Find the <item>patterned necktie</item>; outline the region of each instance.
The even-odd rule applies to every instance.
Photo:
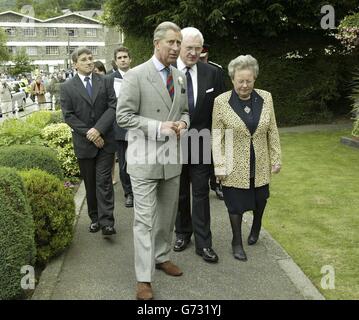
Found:
[[[195,107],[194,104],[194,99],[193,86],[192,79],[191,75],[189,71],[192,68],[188,67],[187,66],[187,70],[185,74],[187,79],[187,84],[188,98],[189,114],[192,115],[193,115]]]
[[[166,86],[172,101],[173,101],[174,95],[174,89],[173,78],[172,73],[170,67],[166,67],[165,69],[167,73],[167,75]]]
[[[92,87],[90,81],[90,77],[85,77],[85,79],[84,79],[86,83],[86,89],[90,97],[92,97]]]

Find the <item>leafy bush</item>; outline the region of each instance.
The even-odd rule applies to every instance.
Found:
[[[51,117],[52,112],[50,111],[36,111],[38,112],[34,112],[25,119],[26,123],[37,127],[40,129],[42,129],[49,124],[52,123],[52,115]]]
[[[5,299],[21,298],[24,292],[21,287],[21,278],[25,275],[20,273],[22,266],[35,264],[36,252],[34,237],[34,224],[30,209],[25,196],[26,192],[21,177],[10,168],[0,168],[0,276],[0,300]]]
[[[8,146],[16,144],[21,144],[42,145],[43,141],[40,136],[41,129],[35,125],[22,120],[16,119],[6,119],[0,126],[0,146]]]
[[[35,240],[37,248],[37,260],[39,264],[45,264],[53,257],[60,253],[71,243],[73,236],[73,227],[75,216],[75,206],[72,191],[65,188],[63,182],[55,176],[38,169],[32,169],[28,171],[21,171],[20,174],[23,179],[25,185],[27,197],[29,201],[35,224]]]
[[[77,159],[75,155],[73,147],[71,129],[67,124],[63,123],[57,124],[52,124],[46,127],[42,131],[42,136],[48,146],[53,149],[57,151],[57,156],[60,162],[62,168],[64,172],[67,177],[79,176],[80,173],[78,164]]]
[[[58,178],[63,179],[63,173],[59,161],[56,156],[56,153],[48,147],[40,146],[18,145],[3,147],[0,148],[0,166],[14,167],[18,169],[26,169],[37,168],[42,169],[57,176]]]
[[[63,123],[64,121],[63,117],[62,110],[56,109],[56,111],[52,111],[51,114],[51,123],[54,124],[59,123]]]
[[[354,73],[353,84],[352,93],[350,97],[353,102],[352,107],[353,107],[352,111],[354,118],[355,119],[353,128],[352,135],[356,137],[359,137],[359,74],[358,70]]]

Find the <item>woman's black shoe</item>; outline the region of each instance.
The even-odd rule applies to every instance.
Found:
[[[247,261],[247,257],[245,252],[242,246],[240,245],[232,245],[233,254],[236,259],[243,261]]]
[[[248,238],[248,245],[253,245],[258,241],[259,235],[259,234],[254,235],[254,234],[251,233]]]

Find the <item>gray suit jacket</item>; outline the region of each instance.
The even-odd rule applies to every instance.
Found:
[[[111,80],[98,74],[92,73],[92,79],[93,95],[91,100],[81,80],[78,75],[63,83],[60,88],[60,102],[65,122],[72,128],[73,141],[75,153],[78,159],[95,158],[99,150],[95,145],[86,138],[86,134],[89,129],[93,127],[99,131],[105,142],[104,150],[109,153],[114,153],[116,150],[116,143],[114,139],[113,124],[115,117],[116,101],[116,97]]]
[[[157,137],[157,132],[160,122],[181,120],[186,122],[189,128],[188,101],[186,79],[185,75],[171,66],[173,77],[175,93],[173,103],[170,97],[166,87],[159,73],[156,69],[151,58],[150,60],[128,71],[125,76],[122,84],[121,91],[118,101],[116,115],[117,122],[121,127],[129,129],[128,136],[129,145],[127,151],[127,170],[129,174],[135,177],[151,179],[169,179],[181,174],[182,166],[180,162],[180,144],[178,139],[172,135],[167,142],[162,135],[160,141]]]

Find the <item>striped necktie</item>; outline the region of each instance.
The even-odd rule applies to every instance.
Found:
[[[173,101],[174,95],[174,89],[173,78],[172,73],[170,67],[166,67],[165,69],[167,73],[167,75],[166,86],[172,101]]]

